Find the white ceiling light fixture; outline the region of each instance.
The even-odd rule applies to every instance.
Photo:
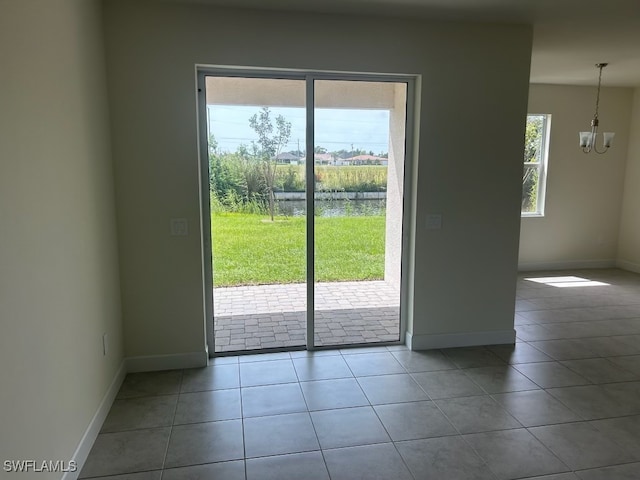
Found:
[[[602,69],[608,65],[608,63],[599,63],[595,65],[599,70],[599,75],[596,100],[595,113],[591,123],[591,131],[585,131],[579,132],[580,146],[585,154],[594,151],[599,154],[605,153],[609,148],[615,135],[613,132],[603,132],[603,145],[604,149],[601,151],[596,148],[596,140],[598,132],[599,120],[598,116],[602,74]]]

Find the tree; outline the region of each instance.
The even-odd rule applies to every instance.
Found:
[[[524,162],[538,162],[540,159],[540,146],[543,124],[542,118],[533,116],[529,116],[527,119],[525,134],[525,139]]]
[[[237,155],[233,154],[221,153],[217,142],[213,134],[210,134],[208,143],[209,157],[209,181],[211,196],[215,200],[217,204],[228,206],[228,199],[234,199],[233,206],[238,207],[238,199],[243,199],[247,197],[247,184],[243,177],[242,170],[237,167],[238,163],[235,158]]]
[[[540,152],[543,127],[543,121],[542,117],[528,116],[526,125],[525,136],[524,163],[540,163]],[[535,208],[537,200],[539,173],[538,168],[534,168],[525,165],[523,173],[523,191],[521,209],[523,211],[530,211]]]
[[[255,131],[258,136],[258,142],[252,142],[254,156],[261,162],[263,170],[269,202],[269,209],[271,220],[274,220],[275,201],[274,196],[274,191],[275,177],[277,165],[277,157],[288,142],[291,134],[291,122],[288,122],[282,115],[278,115],[275,119],[275,132],[271,117],[271,113],[268,107],[263,107],[260,111],[249,118],[250,127]]]

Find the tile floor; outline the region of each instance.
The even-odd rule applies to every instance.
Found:
[[[515,346],[496,346],[412,352],[401,346],[315,352],[299,352],[216,358],[208,368],[128,375],[82,471],[81,478],[102,477],[123,480],[221,479],[226,480],[401,479],[482,480],[486,479],[607,480],[640,479],[640,276],[617,270],[597,270],[566,273],[609,285],[580,286],[565,288],[528,281],[541,273],[520,276],[515,324],[519,338]]]

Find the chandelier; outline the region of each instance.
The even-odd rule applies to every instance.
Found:
[[[602,69],[608,65],[608,63],[599,63],[595,65],[599,70],[599,74],[595,109],[595,113],[591,123],[591,131],[585,131],[579,132],[580,146],[585,154],[594,151],[599,154],[605,153],[611,145],[613,139],[616,133],[611,132],[603,132],[603,150],[598,150],[596,143],[598,132],[599,120],[598,116],[600,96],[602,72]]]

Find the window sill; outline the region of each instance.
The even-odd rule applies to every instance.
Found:
[[[521,213],[521,218],[543,218],[545,215],[542,213]]]

